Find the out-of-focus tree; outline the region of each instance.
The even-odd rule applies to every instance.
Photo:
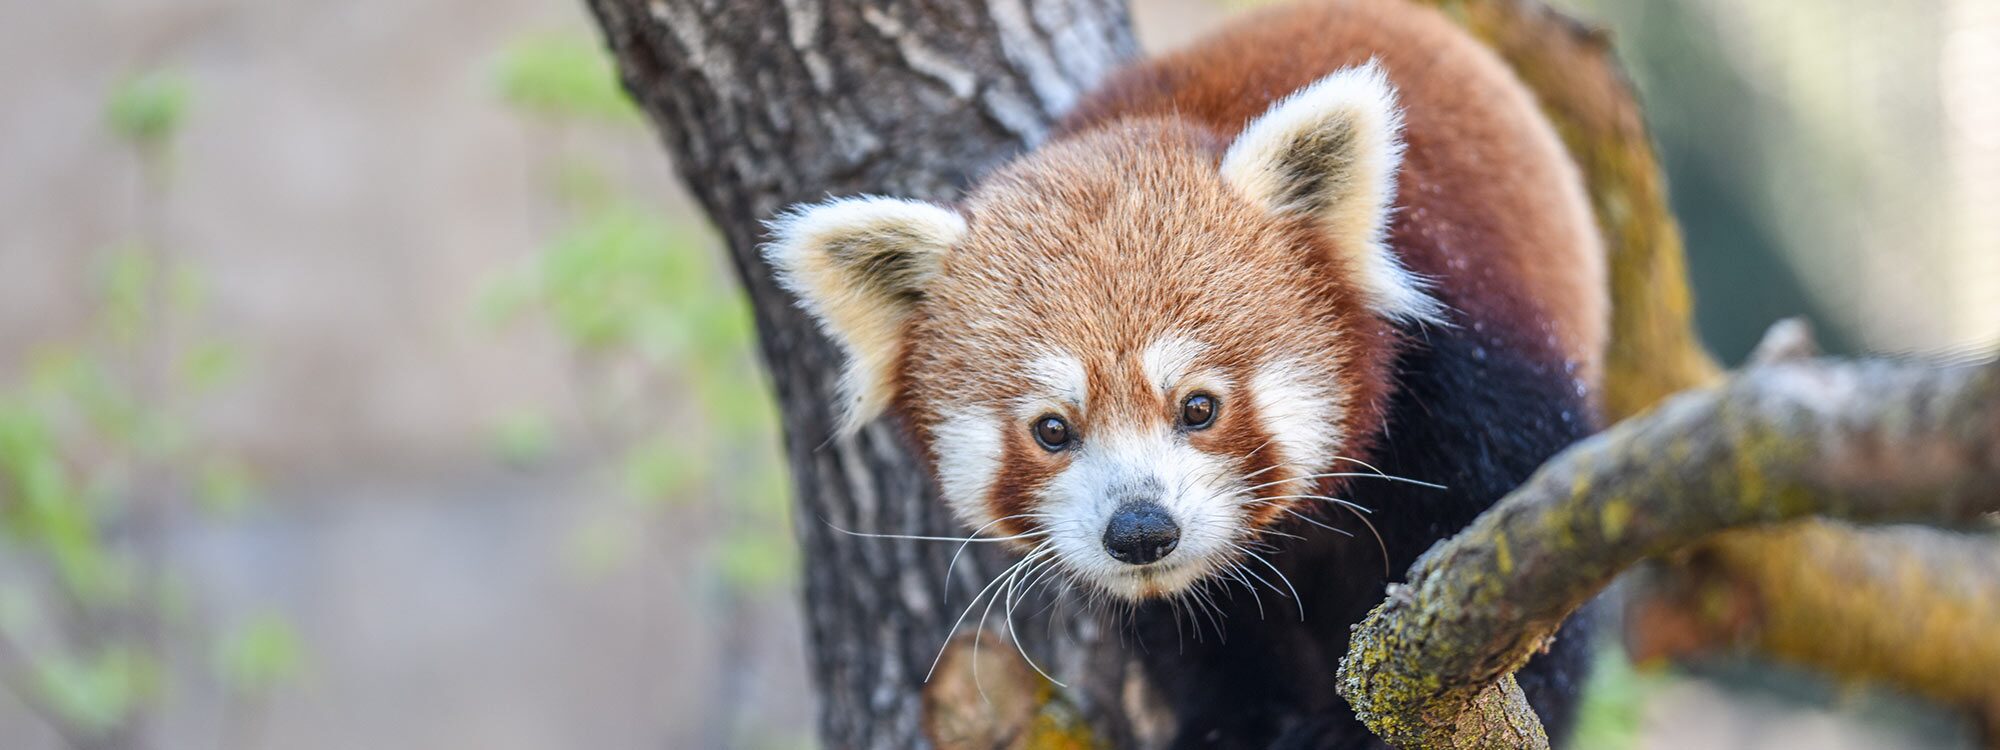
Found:
[[[665,215],[611,173],[602,161],[571,145],[570,132],[583,128],[609,129],[642,144],[647,140],[641,116],[622,90],[603,48],[580,34],[526,36],[510,45],[496,67],[499,95],[530,127],[531,167],[542,183],[545,232],[539,251],[490,286],[483,313],[498,322],[536,322],[553,331],[567,351],[574,413],[564,420],[516,414],[502,432],[503,450],[517,461],[557,449],[552,422],[574,423],[580,457],[607,487],[588,522],[574,533],[577,558],[588,570],[621,566],[672,538],[676,526],[702,527],[708,564],[695,572],[719,637],[717,671],[704,682],[714,686],[703,746],[737,746],[761,732],[744,708],[748,625],[758,614],[758,600],[790,583],[797,558],[789,543],[784,464],[776,449],[775,414],[751,352],[755,341],[748,306],[730,285],[705,228]]]
[[[2000,110],[1991,88],[2000,60],[2000,7],[1986,0],[1924,0],[1917,2],[1746,0],[1570,0],[1588,15],[1619,31],[1618,48],[1645,99],[1687,235],[1704,336],[1730,362],[1743,356],[1772,319],[1810,313],[1834,352],[1988,348],[2000,342],[2000,220],[1992,209],[2000,193]]]
[[[129,79],[113,91],[106,110],[107,127],[136,158],[136,214],[132,239],[101,251],[91,324],[71,340],[44,347],[0,393],[0,533],[0,680],[74,748],[145,747],[149,738],[149,718],[177,686],[212,686],[235,708],[221,732],[249,742],[259,700],[298,671],[302,655],[289,625],[275,614],[259,614],[214,636],[168,550],[177,527],[241,511],[252,499],[250,471],[228,451],[203,439],[192,427],[205,398],[228,386],[239,364],[231,346],[201,334],[202,276],[176,252],[166,224],[174,170],[172,143],[189,112],[190,86],[181,76],[157,72]],[[204,672],[182,664],[215,665]],[[213,658],[181,658],[207,651]]]

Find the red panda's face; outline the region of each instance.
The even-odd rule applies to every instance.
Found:
[[[930,452],[945,499],[967,525],[1031,550],[1044,546],[1073,578],[1129,599],[1175,592],[1246,560],[1262,533],[1294,505],[1313,505],[1314,475],[1329,472],[1349,441],[1354,401],[1372,397],[1373,363],[1356,360],[1366,338],[1384,335],[1308,226],[1261,208],[1230,188],[1217,168],[1223,149],[1198,130],[1158,122],[1140,123],[1052,145],[986,179],[965,202],[966,232],[917,302],[905,362],[903,403]]]
[[[848,394],[857,417],[897,405],[923,442],[943,496],[969,528],[1051,559],[1075,581],[1127,599],[1169,595],[1242,565],[1272,525],[1301,506],[1325,505],[1323,477],[1373,437],[1387,376],[1391,318],[1430,318],[1436,308],[1379,243],[1394,179],[1395,115],[1385,84],[1373,70],[1335,75],[1273,110],[1230,145],[1176,120],[1136,121],[1050,144],[981,181],[958,211],[885,198],[838,201],[782,219],[772,254],[786,281],[849,351]]]

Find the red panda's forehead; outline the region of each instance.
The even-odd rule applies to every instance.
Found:
[[[944,270],[930,294],[943,308],[959,305],[982,312],[1001,308],[1040,320],[1089,313],[1098,333],[1123,332],[1158,324],[1162,318],[1212,317],[1225,306],[1240,318],[1281,311],[1288,303],[1311,298],[1324,274],[1298,225],[1253,206],[1224,183],[1218,171],[1219,148],[1205,132],[1178,123],[1142,122],[1049,145],[978,184],[966,201],[969,235],[944,261]]]
[[[1161,401],[1175,395],[1147,384],[1146,354],[1167,345],[1194,358],[1204,371],[1243,382],[1253,364],[1277,356],[1312,356],[1336,346],[1338,322],[1326,304],[1329,271],[1300,228],[1258,210],[1230,190],[1217,173],[1218,148],[1205,134],[1182,126],[1143,124],[1054,144],[996,173],[973,191],[965,203],[970,233],[948,256],[925,296],[912,349],[911,375],[949,398],[1012,399],[1047,383],[1021,374],[1063,369],[1079,371],[1092,398],[1091,418],[1136,421],[1170,418]]]

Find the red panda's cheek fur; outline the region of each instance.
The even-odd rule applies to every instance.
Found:
[[[1039,506],[1049,483],[1068,466],[1068,454],[1043,450],[1030,436],[1030,424],[1015,418],[1005,403],[1018,394],[1007,394],[1007,398],[977,399],[978,407],[987,411],[991,422],[984,426],[997,433],[990,436],[999,447],[989,480],[979,497],[951,499],[967,529],[979,529],[981,537],[1016,537],[1042,529],[1036,517],[1041,511]],[[940,452],[946,449],[936,431],[950,408],[967,406],[966,399],[945,399],[939,391],[938,377],[924,378],[916,362],[934,360],[937,355],[914,345],[907,347],[897,369],[897,389],[891,410],[902,420],[906,435],[916,443],[930,476],[939,479],[940,468],[948,463]],[[1031,544],[1013,541],[1010,545],[1024,552]]]
[[[1004,439],[1000,468],[993,486],[984,503],[992,519],[998,519],[994,527],[994,536],[1017,536],[1041,529],[1040,525],[1030,514],[1035,514],[1046,487],[1065,466],[1030,440]]]
[[[1051,510],[1040,505],[1090,499],[1049,497],[1070,459],[1048,454],[1033,442],[1018,405],[1036,397],[1024,383],[1033,363],[1050,352],[1081,362],[1088,407],[1076,416],[1084,445],[1100,434],[1170,429],[1178,403],[1142,372],[1143,353],[1166,336],[1200,343],[1199,369],[1220,372],[1229,384],[1222,420],[1212,429],[1188,434],[1186,445],[1230,468],[1229,485],[1239,489],[1322,470],[1279,463],[1320,464],[1329,456],[1285,455],[1249,389],[1259,368],[1279,359],[1304,362],[1315,387],[1335,395],[1342,455],[1365,460],[1390,392],[1390,365],[1402,343],[1390,326],[1366,307],[1349,271],[1306,221],[1272,215],[1236,193],[1216,171],[1221,141],[1207,127],[1151,118],[1045,146],[982,180],[960,210],[968,217],[968,237],[948,254],[909,321],[897,377],[896,409],[912,419],[933,473],[958,463],[941,455],[930,428],[955,411],[986,409],[998,422],[996,467],[976,500],[954,494],[953,509],[973,527],[998,521],[980,533],[1012,537],[1037,529],[1034,518],[1009,518]],[[1292,500],[1248,501],[1228,510],[1233,538],[1251,537],[1277,523]],[[1253,491],[1259,499],[1299,493],[1302,484],[1282,481]]]
[[[1222,404],[1223,411],[1214,427],[1188,434],[1191,446],[1204,453],[1224,458],[1234,465],[1236,476],[1229,479],[1245,482],[1246,496],[1236,499],[1245,509],[1246,525],[1252,530],[1264,528],[1281,513],[1281,501],[1265,500],[1283,493],[1281,482],[1253,490],[1247,488],[1285,479],[1291,470],[1280,465],[1282,458],[1274,436],[1261,421],[1253,400],[1243,393]]]

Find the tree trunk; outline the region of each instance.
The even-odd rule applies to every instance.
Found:
[[[956,545],[848,535],[834,528],[878,534],[962,536],[937,500],[909,440],[882,421],[849,438],[834,438],[838,351],[777,286],[759,252],[763,221],[790,203],[869,192],[949,202],[974,175],[1042,139],[1056,115],[1135,50],[1123,3],[1118,0],[976,0],[956,4],[886,0],[866,4],[817,0],[589,0],[631,92],[661,133],[679,173],[726,238],[737,270],[753,302],[765,361],[779,398],[796,496],[794,523],[804,563],[804,604],[822,745],[837,748],[926,746],[923,698],[925,677],[973,588],[957,587],[947,600],[944,575]],[[1102,677],[1097,683],[1071,683],[1077,706],[1107,739],[1123,735],[1115,708],[1119,666],[1083,666],[1098,655],[1089,625],[1080,619],[1057,629],[1022,624],[1017,633],[1026,649],[1064,673]],[[999,557],[980,548],[957,566],[958,581],[983,585],[998,570]]]

